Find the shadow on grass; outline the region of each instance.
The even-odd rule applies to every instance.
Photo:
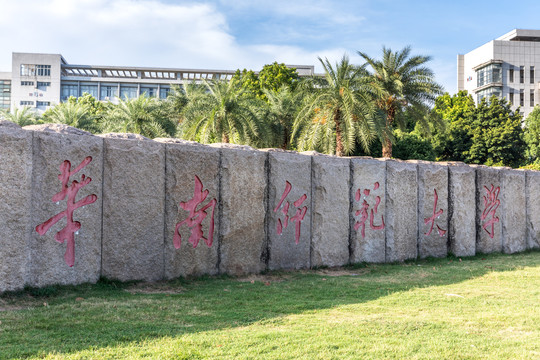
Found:
[[[42,356],[50,353],[67,354],[93,348],[114,347],[167,336],[174,337],[186,334],[244,326],[256,322],[303,312],[371,301],[394,293],[416,288],[455,284],[476,278],[491,272],[509,271],[528,266],[540,266],[540,251],[515,255],[481,255],[470,258],[431,259],[400,264],[387,264],[381,265],[361,264],[336,270],[328,269],[294,272],[273,272],[240,279],[225,276],[194,279],[182,279],[154,284],[124,283],[102,279],[98,284],[30,289],[17,293],[6,294],[0,298],[1,304],[7,304],[7,311],[0,312],[0,358]],[[22,310],[9,310],[9,305],[23,307],[27,307]]]

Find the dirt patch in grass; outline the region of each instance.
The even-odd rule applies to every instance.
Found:
[[[129,286],[124,290],[132,294],[176,294],[182,293],[186,290],[179,286],[174,286],[174,287],[169,284],[165,282],[158,282],[154,283],[146,282],[139,283]]]
[[[371,272],[371,270],[369,269],[347,269],[339,267],[335,267],[337,268],[318,269],[320,270],[313,271],[310,273],[332,277],[349,276],[359,276],[367,274]]]
[[[257,275],[253,275],[245,276],[237,278],[237,281],[242,282],[248,282],[253,283],[257,282],[268,283],[282,282],[289,279],[291,277],[287,275],[263,275],[259,274]]]

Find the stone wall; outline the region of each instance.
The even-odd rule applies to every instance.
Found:
[[[109,134],[97,136],[63,125],[50,124],[21,128],[9,122],[0,122],[0,292],[19,290],[26,286],[95,282],[102,276],[113,279],[152,281],[187,276],[223,274],[239,275],[277,269],[300,269],[363,262],[381,263],[428,257],[463,256],[494,252],[512,253],[540,247],[540,202],[536,195],[540,190],[540,172],[466,165],[461,163],[437,163],[383,159],[334,157],[313,152],[299,153],[272,149],[262,150],[227,144],[204,145],[176,139],[149,139],[133,134]]]

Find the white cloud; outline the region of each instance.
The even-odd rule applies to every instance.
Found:
[[[317,56],[340,57],[344,51],[340,49],[321,50],[316,52],[306,50],[299,46],[279,46],[271,44],[249,44],[241,46],[230,32],[226,17],[211,4],[194,3],[190,4],[165,3],[155,0],[46,0],[40,1],[22,0],[16,1],[0,0],[0,32],[4,34],[0,56],[0,71],[9,71],[11,67],[11,52],[61,53],[69,63],[80,64],[229,69],[244,68],[259,69],[265,64],[274,61],[297,64],[318,65]]]

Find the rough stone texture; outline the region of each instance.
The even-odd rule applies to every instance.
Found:
[[[29,126],[24,129],[34,129],[33,144],[32,230],[30,239],[31,257],[28,284],[37,287],[53,284],[74,284],[97,281],[100,275],[101,259],[102,215],[103,139],[65,125],[55,124],[47,124],[39,126]],[[41,236],[37,231],[37,227],[67,209],[68,195],[53,202],[53,196],[61,191],[62,183],[59,178],[61,165],[67,160],[71,165],[71,171],[75,171],[81,163],[84,167],[69,177],[66,185],[71,188],[75,181],[81,184],[83,176],[92,180],[80,189],[72,201],[78,202],[95,195],[95,201],[73,211],[73,221],[80,222],[81,228],[74,234],[74,247],[75,253],[74,266],[70,267],[64,258],[68,242],[60,243],[55,240],[56,234],[67,226],[66,215]],[[85,167],[83,163],[88,156],[91,160]]]
[[[269,199],[267,216],[268,220],[269,254],[268,268],[272,270],[279,269],[301,269],[310,267],[311,221],[311,157],[296,153],[272,150],[268,152],[269,158],[269,179],[268,183]],[[296,229],[298,225],[300,233],[297,244],[296,239]],[[284,193],[289,182],[290,189],[288,194]],[[278,234],[278,227],[281,223],[282,234]],[[302,220],[302,213],[305,209],[304,215]],[[284,213],[288,206],[288,212]],[[285,194],[283,201],[279,204]]]
[[[456,256],[474,256],[476,252],[476,174],[475,169],[462,163],[455,162],[449,164],[449,229],[450,252]]]
[[[417,187],[417,165],[413,163],[409,163],[401,161],[392,160],[386,162],[387,166],[386,199],[386,262],[403,261],[409,259],[415,259],[417,256],[417,224],[418,220]]]
[[[312,233],[311,266],[339,266],[349,263],[349,219],[350,201],[349,197],[350,187],[350,159],[323,155],[315,153],[312,157]]]
[[[220,243],[220,272],[235,275],[260,272],[266,269],[267,249],[265,226],[266,202],[266,184],[267,180],[266,165],[267,153],[233,146],[229,144],[221,145],[222,151],[221,186],[221,211],[220,226],[221,230]]]
[[[6,121],[0,121],[0,292],[19,290],[24,287],[26,279],[26,272],[29,252],[28,243],[32,229],[31,218],[32,166],[32,132],[23,130],[16,124]]]
[[[218,211],[220,150],[206,146],[194,146],[190,144],[170,142],[167,141],[166,152],[166,198],[165,221],[165,277],[169,279],[181,276],[194,276],[206,274],[214,275],[218,273],[219,223]],[[201,225],[203,238],[195,237],[192,242],[189,241],[192,231],[196,231],[198,226],[196,222],[189,224],[184,222],[203,218]],[[176,227],[180,223],[179,231],[181,244],[179,250],[173,245]],[[196,201],[190,217],[190,211],[182,208],[180,202],[188,203]],[[203,188],[195,193],[196,178],[200,180]],[[204,199],[204,191],[209,191]],[[213,231],[210,235],[210,229],[213,225]],[[195,196],[199,196],[198,202]]]
[[[418,168],[418,253],[419,258],[434,257],[446,257],[448,250],[448,168],[446,164],[428,162],[424,161],[416,161]]]
[[[540,176],[540,172],[536,171],[526,171],[526,195],[527,207],[526,211],[527,241],[527,249],[540,249]]]
[[[0,127],[4,127],[5,128],[9,127],[15,129],[20,129],[21,127],[17,124],[13,122],[7,120],[1,119],[0,120]]]
[[[68,135],[82,135],[93,136],[91,133],[63,124],[46,123],[48,124],[34,125],[29,125],[24,127],[22,129],[42,132],[53,133]]]
[[[350,223],[351,246],[350,263],[366,262],[379,263],[385,262],[385,241],[386,231],[383,225],[385,220],[386,188],[386,162],[383,160],[379,160],[367,158],[351,158],[352,183],[350,197],[352,204],[352,210],[350,214]],[[364,235],[362,235],[362,227],[364,230]],[[377,200],[381,200],[378,205]]]
[[[105,277],[124,281],[133,280],[144,280],[149,281],[162,279],[164,275],[164,220],[165,198],[165,145],[153,141],[132,139],[128,136],[110,138],[104,134],[104,181],[103,224],[103,250],[102,273]]]
[[[501,218],[503,195],[501,169],[478,165],[473,167],[476,169],[476,219],[477,223],[476,228],[476,252],[485,254],[502,251],[502,225]]]
[[[504,253],[513,253],[526,250],[527,239],[526,230],[526,203],[525,172],[521,170],[502,170],[502,176],[503,190],[501,194],[501,203],[502,209],[501,213],[502,233],[502,249]]]

